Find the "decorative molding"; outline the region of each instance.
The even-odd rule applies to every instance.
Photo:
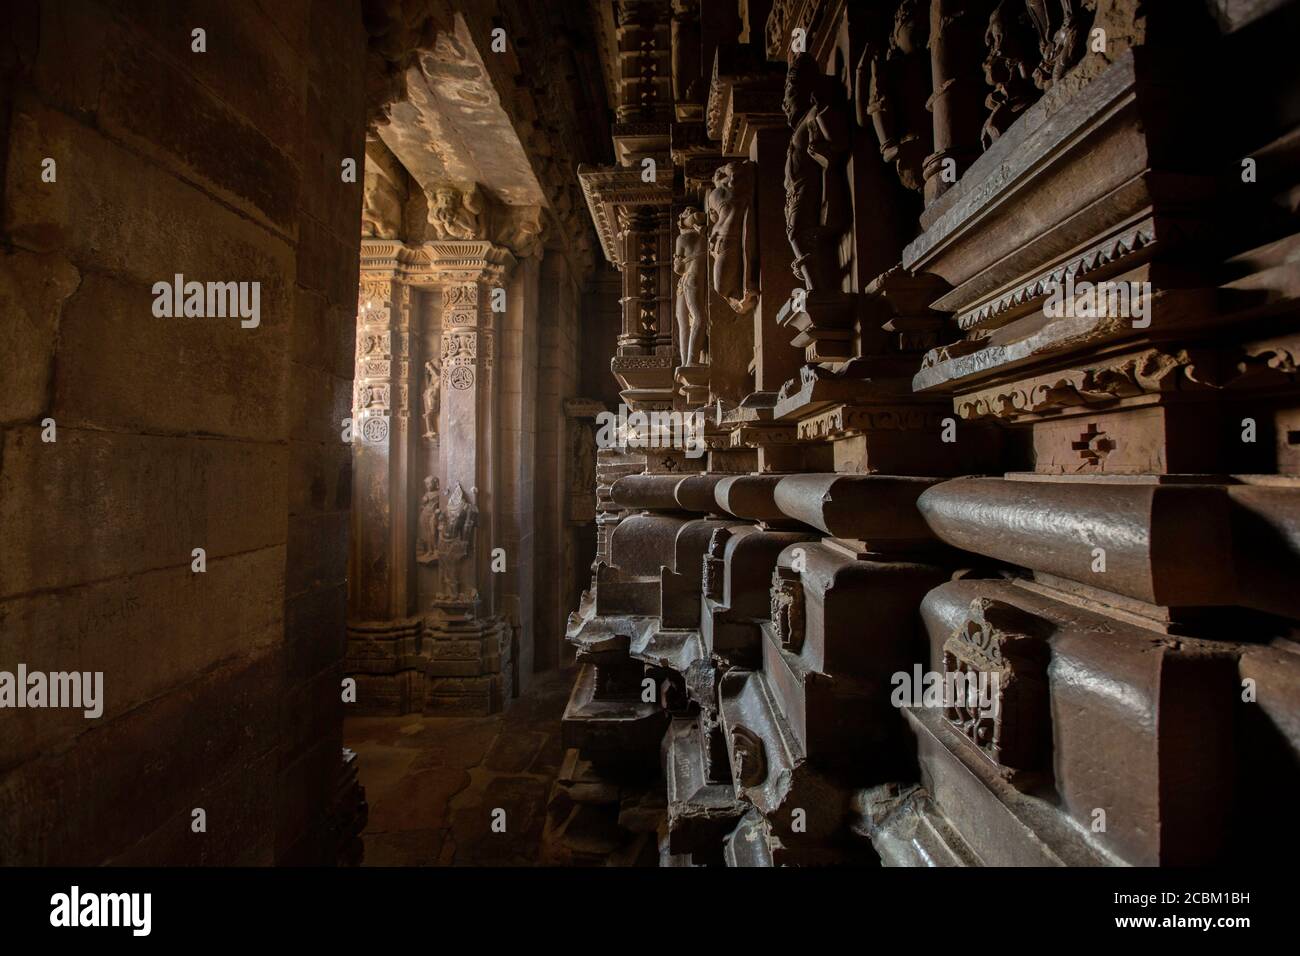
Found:
[[[871,406],[840,405],[802,420],[798,423],[798,438],[803,441],[825,441],[875,431],[934,431],[941,427],[941,422],[946,413],[941,408],[909,406],[885,407]]]
[[[1124,264],[1130,267],[1137,264],[1137,255],[1156,244],[1155,225],[1150,219],[1098,243],[1050,269],[1001,293],[995,298],[958,316],[956,325],[964,331],[972,331],[1011,310],[1031,306],[1036,300],[1048,297],[1055,288],[1064,286],[1068,276],[1077,281],[1104,268],[1115,266],[1127,260],[1135,260]]]
[[[1211,353],[1183,349],[1172,353],[1152,348],[1122,358],[1038,376],[1017,382],[998,385],[957,397],[954,402],[954,410],[963,419],[997,418],[1008,419],[1023,415],[1051,413],[1070,408],[1112,404],[1127,398],[1178,391],[1220,387],[1215,358]]]
[[[657,182],[643,182],[640,167],[603,167],[595,168],[583,166],[578,169],[579,180],[606,259],[620,269],[624,264],[620,239],[623,229],[619,222],[619,213],[640,206],[670,206],[672,201],[672,189]],[[671,180],[668,169],[663,172]]]

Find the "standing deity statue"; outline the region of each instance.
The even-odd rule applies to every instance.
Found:
[[[424,437],[430,439],[435,438],[438,430],[438,420],[440,409],[440,388],[441,376],[439,366],[429,359],[424,366],[426,381],[422,395],[423,399],[423,413]]]
[[[461,592],[461,564],[470,553],[472,535],[477,522],[478,511],[467,495],[460,482],[456,483],[447,497],[446,507],[442,510],[439,521],[438,551],[443,579],[443,595],[452,599],[461,599],[465,597]]]
[[[833,103],[829,85],[811,54],[799,53],[789,62],[782,109],[793,132],[787,153],[784,179],[786,192],[785,218],[787,235],[794,255],[793,270],[808,292],[833,290],[839,286],[838,242],[850,219],[848,182],[846,168],[850,132],[844,112]]]
[[[439,483],[436,476],[427,476],[424,480],[425,490],[421,498],[419,517],[416,555],[418,563],[428,564],[437,560],[439,537],[439,526],[441,513]]]
[[[756,231],[753,221],[753,164],[744,159],[723,164],[715,172],[712,187],[705,202],[710,225],[709,250],[713,260],[712,283],[713,290],[727,300],[734,311],[742,314],[751,310],[757,300],[758,284],[754,274],[757,262]]]
[[[673,270],[679,277],[676,293],[675,310],[681,365],[703,364],[703,340],[707,337],[706,314],[701,297],[701,283],[705,253],[705,242],[703,234],[705,219],[698,209],[687,206],[681,213],[678,220],[679,233],[674,249]]]

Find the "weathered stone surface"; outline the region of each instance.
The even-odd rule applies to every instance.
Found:
[[[78,288],[82,277],[67,261],[56,255],[37,256],[17,250],[5,254],[4,263],[0,268],[0,312],[9,317],[0,330],[0,374],[7,386],[0,397],[0,422],[14,422],[34,419],[49,408],[54,356],[61,316],[66,303]]]

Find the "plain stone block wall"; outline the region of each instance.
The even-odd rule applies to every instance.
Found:
[[[316,0],[282,2],[22,0],[10,6],[0,99],[4,250],[0,259],[0,669],[104,671],[104,714],[96,721],[66,710],[6,710],[0,714],[0,864],[318,862],[331,853],[322,825],[340,765],[350,450],[340,437],[351,403],[361,185],[342,181],[342,159],[363,157],[365,36],[359,2]],[[260,282],[260,327],[246,330],[233,318],[155,318],[151,286],[178,273],[188,280]],[[192,548],[206,549],[207,573],[191,572]],[[206,810],[208,833],[191,832],[191,810]],[[57,160],[57,181],[40,181],[44,158]],[[205,54],[190,49],[195,27],[207,30]],[[41,442],[41,421],[56,421],[57,441]]]

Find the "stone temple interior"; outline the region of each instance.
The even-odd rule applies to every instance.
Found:
[[[1300,842],[1282,811],[1300,795],[1300,81],[1288,43],[1300,35],[1297,0],[8,0],[0,47],[0,865],[744,866],[1175,866],[1288,858]]]

